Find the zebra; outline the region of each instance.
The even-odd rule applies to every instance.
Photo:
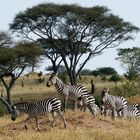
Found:
[[[79,97],[83,96],[87,96],[88,94],[92,94],[93,90],[94,90],[94,86],[92,86],[91,91],[92,89],[91,93],[89,92],[87,88],[81,85],[70,85],[65,83],[60,79],[59,79],[57,75],[59,74],[57,73],[52,73],[47,82],[46,86],[49,87],[53,85],[54,85],[60,97],[62,97],[64,100],[64,111],[66,111],[67,105],[67,100],[70,99],[75,101],[75,107],[76,109],[76,104],[78,100]],[[91,84],[93,84],[92,81]]]
[[[102,88],[101,96],[102,100],[101,98],[101,106],[102,104],[105,108],[104,109],[104,114],[106,115],[108,109],[112,110],[111,111],[111,115],[112,119],[115,119],[115,111],[116,111],[118,116],[120,117],[126,117],[127,101],[124,97],[118,96],[113,96],[108,93],[109,91],[108,89],[104,88],[103,90]],[[120,114],[121,111],[122,116]]]
[[[60,99],[53,97],[49,97],[51,98],[47,98],[39,101],[33,102],[29,103],[31,102],[25,102],[23,103],[21,102],[13,105],[12,108],[13,110],[16,109],[20,112],[18,113],[24,113],[28,115],[29,116],[25,119],[24,124],[25,122],[24,126],[27,131],[27,125],[28,121],[32,118],[35,118],[36,125],[37,127],[37,131],[40,131],[39,123],[38,119],[39,121],[39,116],[42,115],[46,114],[46,115],[50,112],[51,112],[53,119],[52,123],[52,127],[56,126],[55,125],[55,113],[58,113],[61,118],[62,118],[64,123],[64,127],[66,128],[66,122],[61,111],[61,103]],[[15,121],[18,115],[15,115],[13,113],[11,118],[14,122]]]
[[[140,111],[138,107],[140,106],[137,104],[127,104],[126,115],[127,118],[130,119],[139,119],[140,117]],[[101,109],[101,116],[103,114],[105,110],[104,111],[105,108],[102,104]],[[110,116],[112,112],[109,108],[107,111],[107,115],[109,115]],[[115,113],[115,116],[117,116],[117,113]],[[122,115],[121,113],[120,115]]]
[[[79,100],[78,104],[80,107],[82,111],[82,107],[84,107],[84,112],[86,110],[86,106],[92,114],[94,116],[99,115],[101,113],[100,110],[99,106],[96,104],[95,103],[95,98],[91,95],[86,95],[88,96],[83,96],[82,98],[82,96],[78,98]]]
[[[127,107],[127,118],[132,119],[139,119],[140,117],[140,113],[139,104],[128,104]]]

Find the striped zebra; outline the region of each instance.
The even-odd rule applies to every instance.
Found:
[[[140,118],[140,114],[139,105],[137,104],[127,104],[126,115],[127,118],[130,119],[139,119]],[[103,106],[101,106],[101,115],[105,113],[104,112],[105,107]],[[107,115],[110,116],[112,112],[109,108],[107,111]],[[117,113],[115,113],[115,116],[117,116]],[[122,114],[119,115],[122,116]]]
[[[139,104],[131,104],[127,105],[127,118],[134,119],[139,119],[140,117],[140,111]]]
[[[106,115],[108,109],[110,109],[112,114],[111,115],[112,119],[116,118],[115,117],[115,111],[116,111],[118,116],[120,117],[126,117],[126,114],[127,102],[125,98],[120,96],[113,96],[108,93],[109,90],[105,88],[104,88],[101,93],[101,99],[102,97],[101,102],[101,104],[105,107],[104,110],[104,114]],[[120,114],[121,111],[122,116]]]
[[[25,119],[24,123],[25,121],[24,127],[25,125],[25,129],[27,129],[27,126],[28,122],[31,118],[35,118],[35,120],[38,132],[40,130],[39,123],[39,116],[42,115],[46,114],[47,115],[50,111],[51,113],[53,118],[52,125],[53,127],[55,124],[55,113],[58,113],[63,120],[64,124],[65,129],[66,128],[66,124],[65,119],[63,116],[62,112],[61,111],[61,101],[59,99],[52,97],[50,98],[49,98],[39,101],[31,103],[27,102],[23,103],[19,103],[15,104],[12,108],[14,111],[15,107],[20,113],[24,113],[28,115],[29,116]],[[17,115],[12,114],[11,120],[15,121],[17,117]]]
[[[81,85],[69,85],[65,83],[60,79],[58,78],[57,73],[52,73],[48,80],[46,85],[48,86],[46,87],[49,87],[53,85],[54,85],[60,97],[62,97],[64,100],[64,111],[66,111],[67,105],[67,101],[68,99],[76,101],[75,102],[75,107],[76,109],[76,104],[78,100],[79,97],[83,96],[87,96],[88,94],[92,94],[92,92],[90,93],[87,88]],[[94,89],[94,86],[92,86],[91,90],[95,90]],[[92,81],[91,84],[93,84]]]
[[[83,97],[81,96],[82,97],[78,98],[79,100],[78,104],[81,108],[81,111],[83,107],[85,112],[86,108],[87,107],[92,114],[93,115],[95,116],[100,114],[100,109],[98,105],[96,104],[95,103],[95,99],[92,95],[88,95]]]

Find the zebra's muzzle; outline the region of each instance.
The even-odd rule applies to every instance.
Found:
[[[50,87],[51,86],[48,81],[46,85],[48,87]]]
[[[11,116],[12,121],[15,121],[16,119],[12,117]]]

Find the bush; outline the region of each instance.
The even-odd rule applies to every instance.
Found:
[[[118,86],[119,85],[115,85],[115,88],[114,86],[113,90],[116,95],[127,97],[133,96],[137,94],[139,94],[139,87],[138,83],[134,82],[126,82],[122,84]]]
[[[59,72],[59,77],[63,82],[67,83],[68,81],[68,77],[66,73],[65,72],[61,72],[60,74]]]
[[[121,80],[120,76],[118,74],[114,74],[110,77],[109,81],[117,82]]]

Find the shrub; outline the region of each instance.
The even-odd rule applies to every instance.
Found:
[[[110,78],[109,80],[115,82],[117,82],[121,80],[120,76],[117,74],[113,74]]]
[[[113,87],[114,94],[121,96],[123,96],[128,97],[133,96],[137,94],[139,94],[139,87],[138,83],[134,82],[128,82],[128,81],[124,83],[118,86],[119,85],[115,85],[114,89]]]

